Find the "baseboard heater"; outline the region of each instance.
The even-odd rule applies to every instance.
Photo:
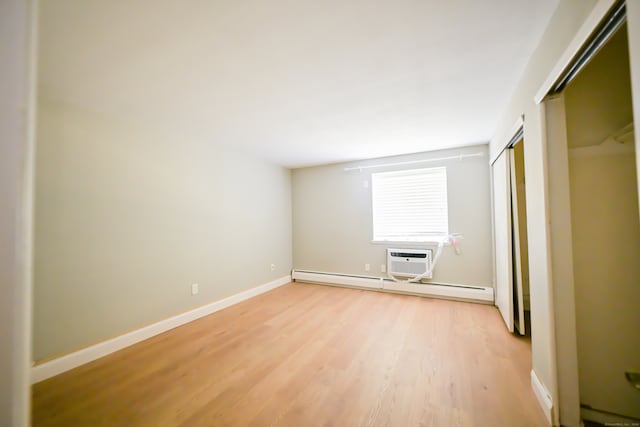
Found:
[[[292,270],[292,279],[295,281],[370,289],[392,292],[462,300],[492,304],[494,300],[494,293],[492,287],[475,286],[439,283],[398,283],[388,278],[368,276],[363,276],[335,273],[299,270]]]

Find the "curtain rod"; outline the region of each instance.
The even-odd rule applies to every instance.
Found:
[[[485,153],[481,152],[470,154],[464,154],[444,157],[418,160],[401,162],[382,164],[361,166],[357,167],[350,167],[344,168],[345,172],[358,170],[359,171],[366,169],[389,167],[405,165],[422,163],[442,161],[449,160],[461,160],[466,158],[479,157],[483,157]]]

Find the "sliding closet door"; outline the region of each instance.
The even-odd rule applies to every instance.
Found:
[[[514,331],[513,279],[512,238],[511,204],[509,158],[509,150],[504,150],[495,161],[492,167],[494,213],[496,284],[496,304],[510,332]]]

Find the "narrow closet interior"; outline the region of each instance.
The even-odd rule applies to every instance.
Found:
[[[575,293],[577,351],[581,413],[585,420],[602,413],[640,419],[640,392],[627,381],[628,371],[639,368],[640,344],[637,332],[640,322],[640,231],[632,98],[627,31],[626,24],[621,26],[606,44],[563,91],[566,120],[566,136],[568,152],[574,287]]]

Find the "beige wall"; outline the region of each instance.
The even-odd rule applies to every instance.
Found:
[[[633,122],[633,107],[631,99],[631,88],[629,54],[628,47],[627,26],[623,25],[620,29],[568,86],[565,90],[565,104],[567,119],[567,125],[568,143],[570,147],[594,146],[601,143],[613,133]]]
[[[519,116],[525,114],[525,171],[527,186],[527,204],[530,274],[530,287],[532,334],[532,361],[533,369],[540,380],[550,393],[553,401],[557,404],[554,343],[555,339],[553,304],[551,281],[548,211],[548,178],[546,174],[546,155],[545,136],[543,132],[543,115],[540,107],[534,103],[534,96],[595,5],[596,0],[560,0],[558,7],[547,29],[524,71],[523,75],[512,96],[490,145],[490,151],[493,157],[501,150],[510,137],[510,133]]]
[[[35,50],[33,45],[34,17],[34,2],[8,0],[0,2],[0,56],[3,62],[0,74],[0,426],[25,427],[29,425],[30,316],[31,225],[33,126],[33,92],[35,88],[33,74]]]
[[[449,215],[449,232],[464,234],[460,244],[461,253],[457,256],[451,247],[445,248],[442,256],[435,268],[433,281],[459,284],[492,286],[492,257],[488,159],[486,146],[474,146],[465,148],[377,159],[348,164],[338,164],[293,170],[293,248],[295,269],[373,276],[386,276],[380,270],[381,264],[386,264],[386,247],[413,247],[409,245],[389,245],[372,243],[371,170],[344,172],[345,167],[443,157],[468,153],[485,153],[484,157],[429,163],[400,167],[406,169],[441,166],[447,166]],[[371,271],[365,271],[364,264],[371,264]],[[395,170],[386,168],[373,170],[373,172]]]
[[[34,316],[34,355],[36,361],[65,353],[289,274],[291,267],[291,171],[242,153],[215,148],[213,144],[158,133],[50,102],[41,101],[39,106],[36,170],[36,188]],[[195,297],[190,294],[191,283],[198,283],[201,291]]]
[[[592,154],[581,156],[578,149],[570,160],[574,272],[575,278],[579,376],[580,380],[580,401],[596,408],[640,418],[640,394],[629,385],[623,376],[626,369],[638,368],[638,356],[640,352],[640,313],[637,309],[640,298],[640,263],[640,226],[638,222],[638,205],[635,157],[633,152]]]

